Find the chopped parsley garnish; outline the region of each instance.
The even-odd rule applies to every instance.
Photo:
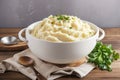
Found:
[[[68,27],[71,29],[72,29],[72,27]]]
[[[63,15],[56,15],[58,21],[59,20],[64,20],[62,21],[70,20],[69,16]]]
[[[118,53],[113,49],[111,45],[107,45],[102,43],[103,42],[97,42],[97,43],[94,49],[93,50],[88,56],[89,57],[88,62],[95,64],[99,69],[103,70],[112,71],[111,65],[113,61],[119,59],[120,57],[119,53]]]
[[[54,22],[51,22],[51,24],[54,24]]]

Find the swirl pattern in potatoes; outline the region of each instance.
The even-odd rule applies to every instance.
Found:
[[[78,41],[91,37],[96,33],[94,29],[92,29],[92,28],[88,23],[84,22],[77,17],[76,16],[64,15],[59,15],[55,16],[51,15],[47,18],[46,18],[39,22],[40,23],[36,25],[33,29],[32,31],[31,29],[31,35],[35,36],[37,38],[53,42],[71,42]]]

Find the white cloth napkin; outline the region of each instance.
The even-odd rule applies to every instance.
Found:
[[[85,63],[79,66],[75,67],[70,67],[68,66],[61,68],[52,64],[44,62],[36,57],[36,55],[35,57],[29,49],[27,49],[23,51],[16,54],[12,57],[2,61],[0,64],[0,73],[3,73],[8,70],[16,71],[20,72],[28,77],[33,80],[36,80],[36,77],[34,71],[29,67],[25,67],[20,64],[17,62],[20,56],[28,56],[34,59],[35,63],[35,64],[34,68],[42,75],[48,80],[53,80],[60,77],[67,75],[75,75],[81,78],[85,76],[92,70],[94,70],[92,69],[96,67],[94,65],[89,63]]]

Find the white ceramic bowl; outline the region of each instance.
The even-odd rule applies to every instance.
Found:
[[[18,34],[20,40],[25,41],[26,41],[30,49],[33,53],[34,54],[39,58],[45,61],[53,63],[62,64],[70,63],[77,60],[81,59],[83,57],[87,56],[94,48],[96,44],[96,42],[104,38],[105,34],[104,30],[91,23],[87,21],[84,22],[87,22],[96,32],[96,34],[94,36],[90,37],[90,38],[75,42],[65,42],[59,43],[55,42],[51,42],[40,39],[38,39],[30,34],[30,30],[34,28],[36,24],[40,23],[38,22],[40,21],[36,22],[32,24],[26,28],[22,29]],[[25,32],[26,38],[22,37],[21,35],[23,32],[24,30]],[[99,32],[103,33],[99,36]]]

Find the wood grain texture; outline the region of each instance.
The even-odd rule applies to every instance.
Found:
[[[120,58],[119,60],[114,62],[112,65],[113,71],[111,72],[103,71],[96,69],[95,69],[92,71],[85,77],[81,79],[75,76],[66,76],[55,80],[120,80]],[[105,28],[106,35],[104,39],[101,41],[107,44],[112,44],[114,49],[118,52],[120,53],[120,28]],[[30,79],[20,73],[16,72],[8,71],[6,73],[2,74],[0,74],[0,80],[30,80]],[[21,28],[0,28],[0,37],[9,35],[13,35],[17,36],[17,34],[20,29]],[[0,51],[0,61],[8,58],[13,56],[14,54],[18,52],[19,51]]]
[[[0,51],[18,51],[23,50],[28,48],[27,44],[24,42],[20,42],[22,41],[18,42],[17,44],[13,45],[5,45],[1,43],[0,44]]]

